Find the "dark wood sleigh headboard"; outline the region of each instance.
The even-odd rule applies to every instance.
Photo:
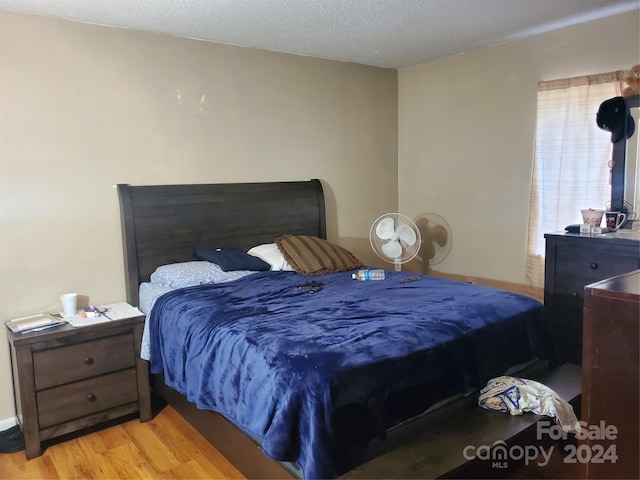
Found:
[[[210,184],[135,186],[120,183],[117,187],[120,206],[127,301],[137,307],[139,303],[138,290],[140,283],[148,281],[151,274],[160,265],[192,260],[193,251],[199,247],[247,250],[256,245],[273,242],[276,237],[287,234],[298,235],[311,235],[326,239],[326,226],[324,197],[321,181],[314,179],[308,181]]]

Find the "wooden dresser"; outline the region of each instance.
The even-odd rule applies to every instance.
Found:
[[[545,234],[546,245],[544,300],[546,316],[552,331],[558,354],[560,364],[568,362],[581,365],[582,357],[582,330],[584,287],[589,284],[640,268],[640,241],[631,237],[620,237],[612,234],[596,235],[586,235],[563,233]]]
[[[25,451],[28,459],[39,456],[43,450],[40,442],[139,411],[141,422],[151,419],[150,391],[147,362],[139,358],[144,316],[133,318],[114,321],[78,328],[67,325],[32,333],[16,334],[7,328],[10,346],[17,416],[25,438]]]
[[[639,453],[640,359],[639,354],[640,332],[640,270],[589,285],[585,290],[584,311],[584,341],[582,375],[582,395],[581,418],[589,427],[598,426],[591,437],[584,440],[578,448],[579,459],[590,460],[582,462],[585,478],[640,478]]]

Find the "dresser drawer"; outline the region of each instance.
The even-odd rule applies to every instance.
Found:
[[[583,334],[582,315],[582,310],[559,307],[553,309],[551,320],[552,332],[560,363],[564,363],[568,362],[580,365],[582,358],[582,338]]]
[[[628,253],[592,250],[559,246],[556,250],[555,267],[555,275],[554,304],[581,309],[583,300],[585,285],[640,268],[640,259],[637,251],[630,249]]]
[[[555,338],[571,341],[578,344],[582,344],[582,336],[583,328],[582,324],[583,320],[582,310],[558,307],[554,310],[552,326]]]
[[[558,358],[560,364],[567,363],[571,363],[577,365],[582,365],[582,343],[578,344],[573,342],[568,341],[558,340],[556,343]]]
[[[34,353],[33,358],[36,390],[41,390],[46,388],[96,376],[106,373],[132,367],[135,365],[134,341],[132,334],[124,334],[81,343],[70,344],[70,345]]]
[[[133,368],[45,390],[37,393],[39,427],[43,428],[102,411],[121,405],[137,401],[136,370]]]

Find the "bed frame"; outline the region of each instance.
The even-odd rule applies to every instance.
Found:
[[[326,239],[326,226],[324,196],[322,186],[318,179],[308,181],[253,183],[136,186],[122,184],[117,185],[120,204],[127,298],[130,304],[138,305],[138,288],[140,283],[148,281],[151,274],[160,265],[192,260],[193,253],[197,247],[237,249],[246,250],[260,244],[273,242],[276,237],[287,234],[310,235]]]
[[[273,242],[276,237],[287,234],[306,235],[326,238],[325,206],[323,190],[320,180],[315,179],[307,181],[254,183],[137,186],[122,184],[117,185],[120,205],[127,302],[139,306],[138,284],[149,280],[150,275],[160,265],[192,260],[193,253],[197,247],[239,249],[246,250],[260,244]],[[171,405],[248,478],[295,478],[295,474],[288,465],[274,461],[262,453],[257,443],[216,412],[199,410],[182,395],[166,386],[160,374],[153,377],[155,391]]]
[[[118,185],[121,214],[127,297],[129,303],[139,306],[138,287],[141,282],[148,281],[151,273],[160,265],[191,260],[196,247],[234,248],[246,250],[261,243],[272,243],[277,236],[287,234],[310,235],[326,239],[326,225],[323,189],[320,180],[291,182],[142,186]],[[221,415],[211,411],[199,410],[182,395],[165,385],[162,375],[154,375],[154,390],[190,423],[242,473],[248,478],[295,478],[301,475],[292,465],[275,461],[263,454],[258,444]],[[360,460],[364,462],[412,439],[429,429],[470,410],[476,402],[471,396],[454,402],[392,431],[383,442],[372,441]],[[547,365],[534,365],[537,371]]]

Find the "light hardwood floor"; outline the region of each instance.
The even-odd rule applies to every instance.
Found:
[[[12,454],[0,454],[0,480],[47,479],[245,479],[243,475],[236,469],[169,405],[156,412],[152,421],[141,423],[135,419],[48,446],[42,456],[27,461],[23,451]],[[562,463],[562,455],[554,455],[550,464],[543,468],[533,465],[505,473],[499,478],[508,479],[571,479],[580,478],[575,467]],[[463,478],[495,478],[495,470],[486,475],[463,475]]]
[[[245,479],[243,475],[236,469],[170,406],[166,406],[149,422],[141,423],[136,419],[55,444],[47,447],[42,456],[26,461],[24,451],[11,454],[0,454],[0,479],[6,480],[31,479],[203,479]]]

